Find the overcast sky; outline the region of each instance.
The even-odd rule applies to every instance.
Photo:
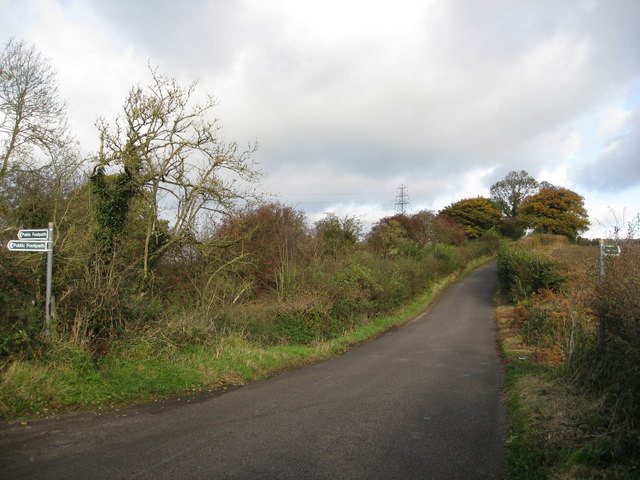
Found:
[[[398,186],[407,186],[409,211],[436,210],[463,198],[489,195],[489,187],[512,170],[527,170],[534,178],[572,189],[585,197],[593,228],[585,236],[598,236],[615,224],[608,211],[613,210],[620,221],[640,213],[640,0],[441,0],[435,1],[320,0],[0,0],[0,39],[3,44],[12,36],[34,44],[56,66],[61,95],[67,101],[71,127],[87,156],[97,150],[96,118],[115,119],[132,85],[148,83],[148,62],[185,83],[198,79],[200,91],[218,98],[216,114],[223,126],[222,137],[244,144],[258,140],[259,149],[254,156],[264,173],[263,190],[307,213],[312,221],[328,211],[372,221],[394,213]]]

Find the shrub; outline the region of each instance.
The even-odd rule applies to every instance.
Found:
[[[595,316],[596,324],[582,326],[575,331],[575,340],[572,333],[572,348],[565,367],[567,373],[594,396],[602,398],[604,414],[608,420],[601,437],[612,445],[603,455],[597,455],[605,465],[622,461],[640,469],[640,460],[637,453],[640,449],[640,359],[640,250],[636,247],[628,247],[619,258],[607,258],[606,275],[599,279],[587,305],[589,311]]]
[[[399,262],[393,262],[385,266],[381,266],[376,272],[376,284],[378,288],[372,292],[370,314],[373,315],[378,315],[386,313],[394,309],[411,295],[411,285],[412,275],[408,271],[402,271]],[[415,265],[416,262],[411,262]]]
[[[0,268],[0,355],[7,355],[18,351],[31,343],[37,333],[41,331],[43,322],[44,310],[41,305],[36,305],[35,299],[38,288],[32,274],[12,269]]]
[[[452,273],[461,268],[464,264],[464,259],[460,252],[460,250],[449,245],[439,244],[441,245],[436,245],[433,251],[433,255],[440,264],[441,272],[444,274]]]
[[[498,284],[501,292],[513,301],[521,300],[543,289],[557,291],[567,279],[559,263],[540,254],[524,250],[511,245],[505,244],[499,250],[497,263],[498,269]]]
[[[332,280],[331,290],[333,299],[337,304],[341,304],[341,308],[348,310],[343,313],[349,313],[354,316],[369,313],[370,307],[370,303],[374,297],[382,291],[382,286],[379,284],[378,277],[375,272],[369,265],[373,263],[372,258],[363,256],[359,259],[351,259],[340,268],[335,274]]]
[[[333,332],[331,317],[326,304],[320,299],[311,297],[309,298],[301,298],[282,305],[278,308],[275,320],[278,336],[289,343],[306,344],[318,339],[330,337]]]
[[[502,236],[496,229],[492,228],[492,229],[485,231],[476,244],[480,254],[487,255],[492,255],[496,254],[499,248],[504,241]]]
[[[295,279],[297,267],[307,261],[304,255],[304,248],[310,241],[303,213],[288,206],[276,203],[268,203],[238,211],[231,217],[224,218],[209,240],[213,243],[226,246],[220,252],[222,261],[232,262],[241,257],[246,257],[237,272],[242,278],[255,283],[262,292],[276,292],[280,300],[296,285]]]
[[[443,216],[436,216],[432,211],[422,211],[412,215],[399,214],[381,219],[373,226],[367,237],[367,243],[373,251],[384,257],[411,256],[418,256],[432,245],[444,244],[460,246],[467,238],[463,226]]]
[[[600,323],[598,346],[599,355],[593,359],[597,361],[594,377],[598,389],[612,393],[620,411],[629,418],[625,419],[635,428],[640,428],[640,404],[637,400],[640,396],[640,252],[634,248],[624,250],[622,256],[611,259],[607,266],[606,275],[597,286],[592,302],[592,307]]]

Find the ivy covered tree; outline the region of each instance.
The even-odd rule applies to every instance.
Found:
[[[248,187],[260,175],[250,157],[255,148],[249,145],[244,151],[235,143],[227,143],[221,140],[219,122],[210,116],[216,104],[211,96],[202,103],[195,103],[195,82],[184,88],[174,79],[150,69],[152,80],[148,87],[137,86],[131,89],[125,103],[123,113],[112,125],[103,120],[97,122],[102,141],[102,150],[97,162],[92,179],[94,191],[98,198],[96,215],[99,225],[98,235],[112,243],[112,235],[121,231],[123,220],[137,201],[138,215],[142,221],[143,239],[141,261],[144,278],[148,275],[150,267],[170,248],[193,240],[200,215],[203,211],[226,212],[238,201],[249,197]],[[168,223],[160,219],[163,213],[170,220],[165,241],[159,243],[157,239]],[[110,179],[104,176],[107,169],[116,171]]]
[[[481,197],[464,199],[447,206],[438,214],[463,226],[468,237],[471,239],[480,237],[486,231],[500,225],[502,214],[495,202],[487,198]]]
[[[151,80],[147,87],[135,86],[130,91],[121,114],[111,123],[100,119],[97,124],[102,146],[89,179],[91,199],[93,239],[86,282],[85,299],[79,300],[90,329],[96,336],[110,335],[128,326],[133,318],[144,322],[159,315],[160,298],[154,295],[156,288],[172,288],[172,284],[163,274],[169,266],[175,267],[185,258],[196,253],[202,236],[200,228],[208,214],[222,216],[243,201],[254,197],[251,189],[259,174],[251,157],[254,147],[240,148],[237,143],[227,143],[221,139],[219,121],[212,116],[216,101],[207,96],[202,103],[196,102],[196,84],[184,85],[150,68]]]
[[[565,188],[549,186],[541,189],[537,194],[529,196],[523,203],[518,210],[519,221],[536,232],[553,234],[564,235],[574,240],[581,233],[587,230],[590,224],[587,212],[584,206],[584,198],[575,192]]]

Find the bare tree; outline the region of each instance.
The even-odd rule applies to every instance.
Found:
[[[524,170],[519,171],[510,171],[504,179],[493,184],[490,189],[491,197],[498,205],[505,216],[509,218],[515,218],[519,207],[528,196],[538,192],[540,188],[540,184]]]
[[[40,54],[33,46],[29,46],[23,41],[18,41],[12,38],[5,45],[0,55],[0,180],[9,173],[12,163],[20,163],[22,167],[28,164],[34,149],[40,150],[49,158],[60,155],[56,152],[72,143],[68,133],[65,110],[65,104],[58,99],[58,91],[55,73],[49,61]]]
[[[122,169],[120,174],[126,181],[128,190],[143,201],[146,210],[143,264],[144,277],[148,273],[151,262],[177,243],[193,240],[199,214],[204,210],[224,211],[236,200],[246,198],[248,185],[257,179],[258,173],[250,155],[256,148],[250,145],[243,152],[236,143],[225,143],[219,137],[220,126],[217,119],[210,119],[210,113],[216,105],[214,98],[208,96],[203,104],[196,104],[194,98],[196,83],[182,88],[175,79],[157,73],[151,68],[152,83],[145,88],[139,86],[132,88],[124,106],[124,113],[111,125],[103,120],[98,122],[103,148],[96,169],[109,165]],[[154,243],[154,238],[169,221],[168,238],[160,245]]]

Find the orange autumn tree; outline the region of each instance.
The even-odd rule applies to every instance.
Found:
[[[573,240],[581,233],[587,230],[590,224],[584,204],[584,198],[575,192],[565,188],[551,186],[542,189],[536,194],[527,197],[518,210],[518,219],[525,227],[533,229],[536,233],[544,233],[564,235]]]

